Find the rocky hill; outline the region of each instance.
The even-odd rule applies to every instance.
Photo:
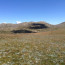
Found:
[[[6,33],[8,32],[11,33],[9,32],[14,33],[26,33],[39,32],[45,31],[54,30],[61,28],[64,28],[65,26],[65,22],[62,23],[57,25],[52,25],[47,23],[43,21],[39,21],[41,22],[26,22],[18,24],[13,24],[9,23],[7,24],[4,23],[0,24],[0,31],[1,33],[6,32]]]
[[[55,25],[59,28],[65,28],[65,22],[63,22],[57,25]]]

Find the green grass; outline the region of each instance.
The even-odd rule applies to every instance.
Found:
[[[38,33],[30,33],[26,34],[28,33],[24,34],[9,34],[11,33],[7,34],[0,34],[0,65],[65,65],[65,30],[59,30],[55,31],[44,32]]]

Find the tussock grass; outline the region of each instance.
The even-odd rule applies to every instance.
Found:
[[[43,32],[37,33],[29,33],[23,34],[25,33],[19,34],[9,34],[11,33],[7,34],[0,34],[0,65],[65,65],[65,30],[61,30],[60,32],[60,30],[56,30],[56,31]]]

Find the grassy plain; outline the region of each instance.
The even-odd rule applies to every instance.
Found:
[[[51,31],[44,32],[34,33],[25,33],[15,34],[9,33],[3,34],[5,33],[0,33],[0,65],[65,65],[65,30],[63,29],[57,29],[59,30]]]

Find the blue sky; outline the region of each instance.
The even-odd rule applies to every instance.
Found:
[[[26,22],[35,21],[45,21],[51,24],[58,24],[65,21],[65,0],[0,0],[0,23],[6,22],[7,23],[16,23],[16,21]]]

